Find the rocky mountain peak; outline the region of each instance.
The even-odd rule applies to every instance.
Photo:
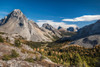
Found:
[[[22,13],[20,9],[14,9],[12,12],[14,13],[21,14]]]
[[[21,12],[21,10],[19,9],[14,9],[15,12]]]
[[[49,30],[52,30],[54,28],[52,26],[47,23],[45,23],[41,26]]]
[[[16,9],[14,10],[9,14],[14,17],[23,16],[23,13],[20,11],[22,10]]]
[[[57,37],[61,37],[60,33],[61,35],[61,32],[60,32],[55,28],[49,24],[47,23],[45,23],[41,26],[44,28],[48,30],[53,32]]]
[[[6,17],[1,20],[0,21],[0,31],[7,33],[11,35],[16,34],[21,36],[25,39],[30,41],[41,42],[47,42],[45,41],[51,42],[52,41],[50,37],[54,36],[62,37],[59,35],[59,31],[54,28],[50,25],[49,24],[45,24],[42,26],[46,29],[48,29],[44,32],[34,21],[30,20],[28,20],[26,16],[25,18],[25,15],[20,11],[22,10],[16,9],[14,10],[6,16]],[[53,34],[51,34],[45,32],[49,31]],[[47,37],[48,35],[49,37]]]
[[[59,25],[58,30],[61,32],[66,32],[67,30],[60,26]]]
[[[14,10],[2,19],[1,18],[0,25],[0,26],[6,24],[8,22],[12,23],[10,22],[17,22],[15,21],[21,22],[19,21],[23,22],[24,20],[28,20],[27,19],[21,11],[22,10],[16,9]]]
[[[73,27],[69,27],[68,29],[67,27],[67,31],[73,32],[74,30],[74,28]]]
[[[95,23],[100,23],[100,20],[99,20]]]
[[[63,28],[60,26],[59,25],[58,30]]]

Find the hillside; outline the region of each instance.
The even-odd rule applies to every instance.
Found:
[[[100,26],[100,20],[97,21],[97,22],[83,27],[79,29],[77,33],[71,37],[64,37],[58,40],[60,42],[72,41],[71,42],[69,45],[77,45],[82,46],[86,48],[92,48],[96,46],[96,45],[100,45],[100,30],[99,32]]]
[[[12,39],[12,41],[8,39],[8,37],[5,38],[3,35],[5,34],[0,34],[0,66],[3,67],[47,67],[52,66],[50,67],[63,66],[61,64],[57,64],[53,62],[45,56],[40,53],[39,53],[38,49],[35,49],[40,47],[43,45],[39,46],[39,45],[43,43],[35,42],[37,43],[33,42],[35,44],[30,45],[28,45],[32,43],[27,41],[27,44],[26,41],[20,38],[21,37],[17,38],[13,38],[13,37],[11,38],[15,40],[13,41]],[[43,52],[42,49],[41,51]]]
[[[75,44],[89,48],[92,48],[97,45],[100,45],[100,30],[99,32],[100,26],[100,20],[97,21],[97,22],[86,26],[80,29],[79,30],[76,35],[72,37],[72,40],[76,40],[73,42]]]
[[[45,23],[40,27],[33,21],[32,20],[28,20],[23,13],[18,9],[16,9],[10,13],[4,18],[0,20],[0,67],[100,67],[100,29],[100,20],[99,20],[95,23],[91,24],[79,29],[77,32],[73,32],[74,30],[71,26],[69,29],[71,31],[66,31],[64,28],[60,27],[59,28],[59,29],[54,28],[54,27],[47,23]]]

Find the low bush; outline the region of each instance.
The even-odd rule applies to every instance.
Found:
[[[26,58],[25,61],[32,62],[34,62],[34,59],[32,58]]]
[[[0,42],[4,42],[4,38],[3,40],[2,36],[0,36]]]
[[[15,58],[19,56],[19,54],[14,50],[13,49],[10,55],[5,55],[2,57],[2,61],[3,60],[7,61],[13,58]]]
[[[11,58],[15,58],[19,56],[19,54],[14,50],[12,50],[11,57]]]
[[[38,42],[26,41],[28,42],[24,43],[32,48],[38,48],[42,46],[44,45],[42,44],[46,44],[42,42]]]
[[[42,60],[47,58],[45,56],[41,56],[41,60]]]
[[[16,47],[20,47],[21,45],[21,44],[20,40],[18,40],[16,39],[14,44],[15,44]]]
[[[3,60],[7,61],[11,59],[12,58],[8,55],[4,55],[2,59]]]

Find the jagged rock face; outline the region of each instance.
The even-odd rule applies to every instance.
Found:
[[[11,33],[23,35],[23,37],[24,37],[28,38],[29,41],[30,35],[30,34],[28,30],[28,20],[23,14],[21,11],[17,9],[18,10],[15,9],[14,11],[9,14],[6,18],[2,19],[2,22],[0,23],[1,27],[0,25],[0,30],[8,33]],[[29,37],[27,37],[27,36],[28,36]]]
[[[58,30],[63,28],[60,26],[59,25]]]
[[[74,28],[73,27],[69,27],[68,29],[67,27],[67,31],[69,31],[73,32],[74,30]]]
[[[41,26],[44,28],[50,31],[52,31],[52,34],[53,32],[56,36],[61,37],[60,33],[61,35],[61,32],[60,32],[56,29],[47,23],[45,23]]]
[[[97,21],[97,22],[86,26],[80,29],[79,30],[77,34],[78,35],[73,36],[71,39],[76,41],[72,42],[75,44],[89,48],[91,48],[97,45],[100,45],[100,20]]]
[[[73,32],[77,32],[78,31],[78,27],[74,28],[75,27],[70,27],[66,29],[68,30],[66,31]]]
[[[18,34],[25,38],[25,39],[33,41],[53,41],[51,39],[45,36],[45,35],[49,35],[47,34],[39,28],[37,24],[35,22],[31,21],[29,21],[19,9],[15,9],[15,10],[10,13],[10,14],[0,21],[0,31],[5,32],[11,34]]]
[[[58,30],[62,32],[62,31],[65,32],[77,32],[79,28],[77,27],[72,27],[64,28],[60,26],[59,25]]]
[[[63,32],[67,32],[67,30],[60,26],[58,28],[59,31]]]

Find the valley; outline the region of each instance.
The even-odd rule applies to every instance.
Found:
[[[99,20],[95,23],[85,26],[79,29],[78,27],[70,27],[66,29],[60,26],[57,29],[48,23],[45,23],[41,26],[43,27],[39,27],[37,23],[31,20],[27,19],[27,17],[18,9],[16,9],[14,10],[2,19],[0,21],[0,67],[99,67],[100,65],[100,29],[100,20]]]

